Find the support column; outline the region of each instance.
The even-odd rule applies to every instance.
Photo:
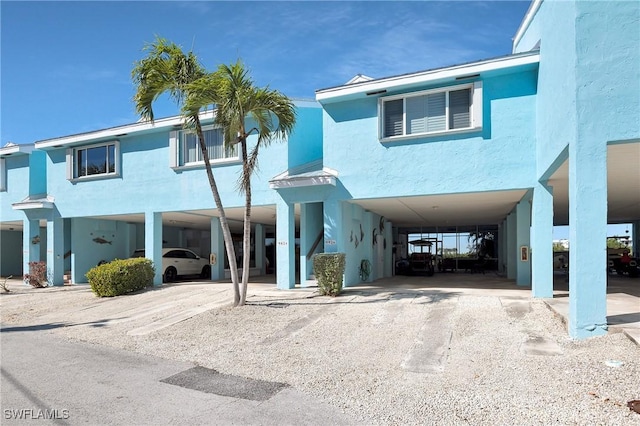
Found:
[[[162,277],[164,272],[162,269],[162,213],[156,212],[147,212],[145,215],[145,256],[152,261],[155,267],[154,286],[158,286],[162,284]]]
[[[517,247],[516,272],[516,284],[520,286],[527,286],[531,285],[530,233],[531,223],[531,209],[530,198],[527,196],[517,204],[516,209],[517,232],[516,243]]]
[[[295,216],[294,205],[290,204],[280,198],[277,203],[276,234],[276,262],[277,288],[282,289],[290,289],[295,287]]]
[[[260,270],[259,274],[262,275],[266,274],[265,259],[265,237],[264,228],[262,224],[255,224],[254,229],[254,238],[255,266]]]
[[[393,277],[393,244],[392,223],[388,221],[384,220],[384,234],[382,242],[385,254],[385,259],[384,278]]]
[[[640,221],[632,221],[631,238],[632,248],[633,252],[633,256],[640,259]]]
[[[53,210],[47,220],[47,272],[50,276],[51,280],[51,284],[56,286],[64,284],[64,231],[63,220],[57,210]]]
[[[337,200],[328,200],[324,202],[323,210],[324,214],[324,242],[325,252],[330,253],[341,252],[345,252],[344,242],[341,236],[343,223],[342,202]]]
[[[506,232],[506,228],[504,220],[498,226],[498,252],[497,250],[498,263],[497,267],[499,273],[504,273],[504,266],[506,263],[505,259],[505,255],[506,239],[505,240]]]
[[[517,242],[516,235],[517,233],[515,212],[511,212],[507,217],[506,226],[507,231],[506,236],[507,245],[506,246],[506,254],[505,258],[507,267],[507,278],[516,280],[517,275],[516,271],[517,249]]]
[[[29,273],[29,262],[35,262],[40,261],[40,246],[45,242],[40,242],[41,237],[40,236],[39,220],[27,218],[23,220],[23,273],[25,274]],[[33,244],[35,238],[37,242],[37,244]]]
[[[210,252],[215,258],[215,263],[211,264],[211,281],[223,280],[225,277],[225,261],[226,255],[224,238],[219,218],[217,217],[212,217],[210,223]]]
[[[301,287],[306,287],[307,283],[312,267],[307,259],[307,255],[313,244],[310,220],[310,209],[311,205],[307,203],[302,203],[300,206],[300,252],[299,256],[300,272],[300,283]]]
[[[532,296],[535,298],[549,298],[553,297],[553,189],[543,183],[540,183],[534,188],[532,210],[531,245],[532,281]]]
[[[580,339],[605,334],[607,330],[606,310],[607,264],[606,238],[607,234],[607,188],[606,143],[595,140],[591,137],[585,136],[569,142],[569,223],[570,241],[569,264],[569,333],[571,337]]]

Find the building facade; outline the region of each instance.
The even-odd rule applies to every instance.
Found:
[[[632,223],[633,248],[640,245],[640,2],[533,1],[516,35],[511,54],[470,63],[376,79],[358,76],[346,84],[316,91],[316,101],[296,101],[298,124],[288,141],[265,148],[253,184],[252,273],[261,274],[274,262],[279,289],[312,283],[312,255],[319,252],[344,252],[347,256],[345,286],[361,283],[360,266],[366,260],[371,266],[368,282],[395,275],[397,259],[407,256],[411,235],[491,234],[495,267],[517,285],[531,286],[533,297],[553,297],[553,225],[569,225],[570,335],[580,339],[606,333],[607,224]],[[162,247],[188,247],[204,256],[215,254],[218,261],[212,266],[212,280],[225,279],[224,247],[219,222],[193,135],[183,129],[181,119],[176,117],[0,149],[2,235],[0,275],[21,274],[32,260],[46,260],[55,284],[62,284],[68,271],[72,282],[85,283],[84,273],[101,261],[127,257],[141,247],[155,264],[161,264]],[[223,148],[210,111],[202,115],[222,201],[233,226],[241,222],[244,201],[235,188],[240,167],[237,153]],[[162,283],[162,270],[157,270],[155,284]]]

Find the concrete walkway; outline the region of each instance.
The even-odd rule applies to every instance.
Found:
[[[619,332],[624,333],[627,337],[638,345],[640,345],[640,279],[623,276],[610,275],[607,290],[607,322],[609,326],[609,332]],[[569,314],[569,290],[564,276],[557,276],[554,285],[554,297],[551,299],[545,299],[545,303],[558,315],[559,315],[567,325]]]

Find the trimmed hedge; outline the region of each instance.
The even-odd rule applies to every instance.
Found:
[[[95,267],[88,271],[86,276],[92,289],[97,296],[102,297],[109,297],[116,296],[143,289],[148,286],[152,286],[155,273],[152,261],[145,258],[132,258],[122,260],[118,259]]]
[[[318,281],[319,293],[323,295],[337,296],[341,292],[343,284],[343,277],[345,269],[346,253],[320,253],[313,256],[313,265],[314,273]]]

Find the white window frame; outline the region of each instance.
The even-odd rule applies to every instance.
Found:
[[[117,139],[95,144],[85,145],[67,149],[66,155],[67,171],[67,179],[73,182],[91,180],[95,180],[121,177],[120,143]],[[110,145],[114,145],[114,172],[109,172],[84,176],[78,176],[77,164],[78,152],[89,149],[109,146]]]
[[[0,158],[0,192],[6,192],[7,190],[7,174],[5,158]]]
[[[391,142],[401,140],[429,137],[478,131],[482,129],[482,99],[482,81],[475,81],[477,82],[444,87],[416,92],[379,98],[378,107],[378,137],[381,142]],[[407,114],[406,101],[409,98],[434,94],[446,92],[445,101],[445,120],[447,129],[437,131],[420,133],[406,134],[406,116]],[[456,91],[470,88],[471,92],[470,117],[470,126],[465,128],[453,129],[449,129],[449,92]],[[403,99],[403,104],[402,135],[385,137],[385,102]]]
[[[203,159],[196,161],[187,162],[185,158],[187,149],[186,144],[186,134],[195,134],[195,130],[170,131],[169,141],[170,149],[170,167],[175,170],[194,168],[202,168],[205,164]],[[236,148],[236,154],[229,157],[214,159],[210,159],[210,163],[212,166],[224,164],[240,163],[240,153],[238,148]],[[221,128],[213,125],[206,125],[202,127],[203,132],[215,129],[219,129]],[[201,157],[201,152],[198,143],[198,156]]]

